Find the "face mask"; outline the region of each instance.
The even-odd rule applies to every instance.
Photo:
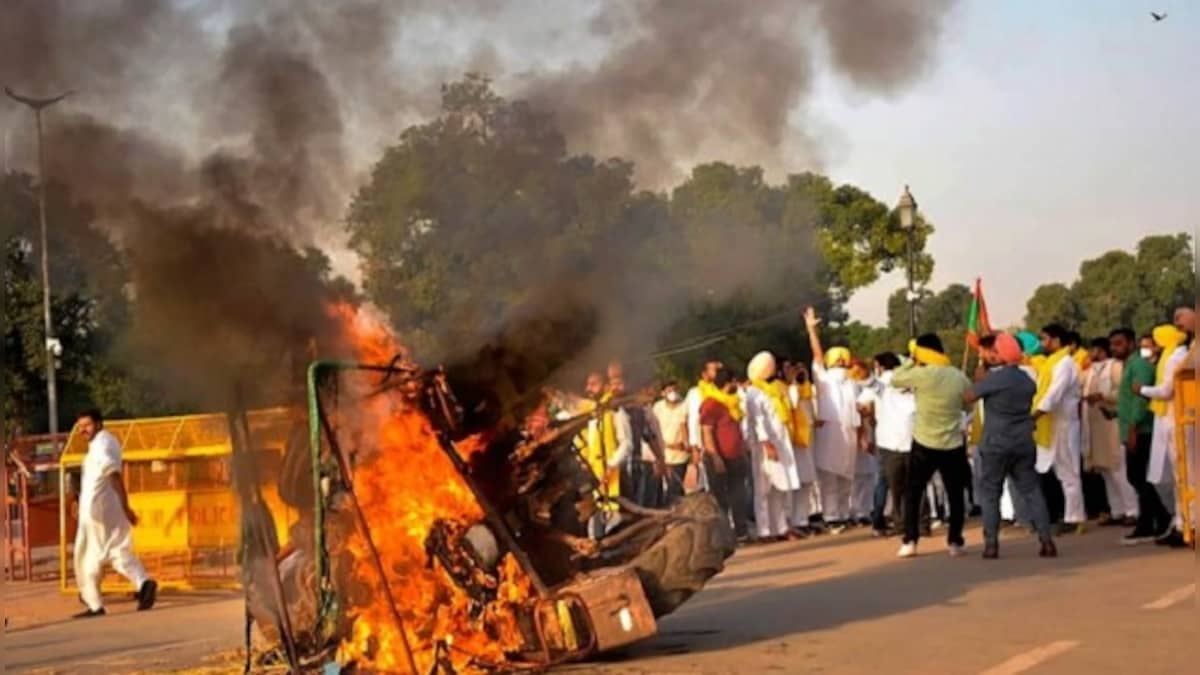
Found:
[[[1140,353],[1143,359],[1152,360],[1154,356],[1153,350],[1149,348],[1141,348]]]
[[[665,398],[668,402],[673,403],[679,402],[681,397],[677,391],[671,391],[666,394]]]

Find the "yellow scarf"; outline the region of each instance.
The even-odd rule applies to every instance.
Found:
[[[618,507],[611,499],[619,495],[620,481],[618,472],[608,472],[607,460],[616,452],[618,445],[613,411],[608,410],[603,412],[596,426],[589,425],[575,438],[574,445],[581,453],[599,483],[598,496],[610,498],[600,500],[601,509],[614,510]],[[597,403],[593,401],[587,401],[582,406],[585,412],[595,411]],[[602,404],[611,399],[611,394],[605,394],[601,399]]]
[[[703,400],[707,400],[712,399],[724,405],[729,411],[734,420],[740,422],[743,416],[740,400],[737,394],[731,393],[727,393],[717,388],[713,383],[703,380],[698,383],[698,387]]]
[[[984,423],[984,413],[982,399],[976,403],[971,425],[970,430],[970,445],[978,447],[979,443],[981,442]]]
[[[1081,373],[1087,372],[1090,367],[1090,357],[1087,350],[1080,348],[1075,351],[1072,357],[1079,368]]]
[[[1035,366],[1038,371],[1037,388],[1033,403],[1033,411],[1037,410],[1042,400],[1048,392],[1052,381],[1053,372],[1060,361],[1068,357],[1070,353],[1068,348],[1062,348],[1042,361],[1039,365]],[[1034,437],[1038,448],[1051,448],[1054,440],[1053,427],[1053,414],[1045,414],[1038,418],[1035,425]]]
[[[810,434],[807,417],[799,407],[792,407],[787,384],[782,381],[768,382],[764,380],[753,380],[751,384],[765,394],[773,405],[775,412],[788,430],[789,437],[795,447],[807,447]]]
[[[812,424],[803,405],[794,405],[791,410],[791,417],[789,429],[794,448],[810,448],[812,437]],[[810,381],[799,385],[799,398],[800,402],[813,400],[813,387]],[[786,399],[790,404],[790,395]],[[784,388],[786,393],[787,388],[785,384]]]
[[[931,349],[925,348],[918,345],[914,339],[909,342],[909,352],[913,359],[921,364],[936,366],[947,366],[951,365],[950,358],[944,354]]]
[[[1165,384],[1167,364],[1172,354],[1186,339],[1186,334],[1180,331],[1174,325],[1166,324],[1154,328],[1152,335],[1156,344],[1163,350],[1156,366],[1156,372],[1155,387]],[[1150,399],[1149,407],[1153,414],[1160,417],[1167,415],[1173,402],[1168,400]]]

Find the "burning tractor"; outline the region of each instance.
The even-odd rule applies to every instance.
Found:
[[[573,441],[605,408],[551,424],[535,413],[522,419],[500,409],[495,399],[460,404],[444,374],[424,372],[403,357],[383,359],[381,350],[363,349],[359,357],[379,364],[316,362],[308,371],[308,429],[294,434],[278,479],[283,498],[299,512],[281,551],[251,481],[238,481],[244,504],[244,571],[249,615],[275,647],[270,652],[300,671],[338,666],[345,672],[463,673],[538,670],[616,649],[656,634],[656,618],[670,614],[720,571],[736,546],[731,528],[709,494],[691,495],[669,510],[647,510],[620,498],[607,498]],[[588,523],[600,516],[619,523],[600,539],[588,537]]]

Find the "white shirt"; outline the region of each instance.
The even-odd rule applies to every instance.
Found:
[[[607,458],[608,469],[619,468],[628,458],[634,447],[630,418],[625,410],[619,408],[613,412],[613,422],[617,445],[616,451]],[[593,420],[594,433],[600,433],[599,423]]]
[[[697,448],[703,448],[703,439],[701,434],[700,411],[704,398],[698,386],[691,388],[686,396],[687,426],[687,438],[689,446]]]
[[[681,402],[672,404],[665,400],[660,400],[654,404],[652,411],[661,434],[665,450],[665,462],[670,465],[678,465],[687,463],[691,459],[691,455],[687,448],[689,437],[688,427],[689,417],[688,404]]]
[[[88,450],[82,466],[81,487],[79,507],[79,519],[111,525],[119,523],[126,519],[121,501],[110,477],[120,472],[122,468],[121,448],[118,440],[109,431],[101,429],[89,443]]]
[[[1176,373],[1186,360],[1187,352],[1187,347],[1179,346],[1168,356],[1163,375],[1163,382],[1152,387],[1144,387],[1141,391],[1142,396],[1152,400],[1161,400],[1172,401],[1174,397],[1174,386]],[[1168,405],[1167,414],[1163,416],[1165,419],[1174,420],[1174,405]]]
[[[910,452],[915,422],[915,399],[911,392],[894,388],[890,384],[893,372],[884,372],[872,386],[864,387],[858,399],[859,405],[873,405],[876,422],[875,441],[878,447],[896,452]]]
[[[1041,412],[1053,414],[1057,423],[1079,420],[1079,407],[1082,389],[1078,365],[1069,355],[1059,361],[1052,374],[1050,386],[1038,407]]]

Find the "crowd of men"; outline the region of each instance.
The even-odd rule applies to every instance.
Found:
[[[1195,359],[1193,309],[1176,310],[1174,320],[1141,337],[1126,327],[1089,340],[1055,323],[1038,332],[992,333],[976,340],[978,366],[972,379],[952,363],[936,333],[917,336],[904,355],[884,351],[865,362],[843,347],[824,348],[817,314],[810,308],[804,315],[813,356],[811,367],[761,351],[751,359],[744,373],[734,373],[717,359],[706,362],[693,387],[667,381],[640,399],[627,397],[620,364],[588,375],[583,398],[561,406],[558,416],[579,414],[580,402],[597,412],[575,441],[608,497],[619,496],[648,508],[665,507],[692,491],[706,490],[714,494],[743,544],[792,540],[870,526],[877,537],[900,535],[899,557],[915,557],[920,539],[945,526],[949,555],[965,556],[964,521],[972,511],[983,515],[984,558],[997,558],[1002,522],[1027,526],[1038,535],[1040,556],[1057,556],[1055,537],[1086,532],[1089,509],[1101,513],[1097,525],[1127,527],[1122,543],[1185,547],[1175,495],[1175,428],[1173,399],[1176,372]],[[589,531],[599,538],[620,525],[616,508],[596,515]],[[1098,474],[1105,488],[1085,498],[1084,477]],[[1047,497],[1062,502],[1060,518],[1052,517]],[[654,398],[653,404],[611,402]]]

